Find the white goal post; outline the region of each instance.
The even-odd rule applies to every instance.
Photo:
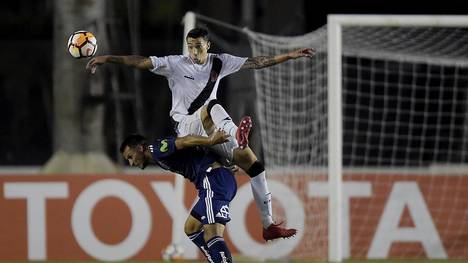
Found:
[[[328,49],[328,123],[329,127],[328,132],[328,143],[329,160],[328,165],[330,190],[329,193],[329,260],[333,262],[341,262],[343,257],[341,225],[342,211],[342,159],[343,137],[342,124],[343,120],[342,111],[342,85],[343,81],[342,76],[342,28],[346,26],[361,26],[372,27],[377,26],[400,27],[468,27],[468,16],[420,15],[334,15],[328,15],[327,21]]]
[[[301,36],[280,36],[261,33],[238,27],[204,16],[188,12],[184,18],[184,35],[198,24],[208,23],[210,32],[217,43],[225,41],[225,52],[238,55],[239,39],[247,43],[252,56],[270,56],[305,47],[314,47],[317,53],[310,59],[297,59],[252,72],[255,82],[256,128],[260,129],[263,160],[272,181],[278,180],[294,189],[289,196],[273,191],[273,198],[280,196],[283,201],[298,193],[302,200],[306,217],[297,216],[303,223],[300,233],[289,245],[283,242],[281,247],[291,247],[288,253],[281,253],[271,244],[264,247],[275,252],[266,254],[260,249],[242,248],[238,252],[254,257],[323,260],[339,262],[345,259],[426,258],[466,259],[468,255],[463,236],[468,230],[468,214],[462,214],[468,201],[468,192],[464,191],[468,182],[468,76],[468,16],[430,15],[329,15],[327,25]],[[458,225],[461,230],[453,230],[453,224]],[[184,55],[186,46],[184,37]]]

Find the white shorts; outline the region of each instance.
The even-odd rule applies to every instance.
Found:
[[[206,132],[203,127],[201,119],[201,108],[191,115],[177,115],[178,123],[176,127],[176,131],[179,137],[190,135],[208,136]],[[222,158],[219,161],[224,165],[233,165],[233,150],[238,147],[237,140],[231,136],[227,142],[220,144],[215,145],[208,147],[214,152]]]

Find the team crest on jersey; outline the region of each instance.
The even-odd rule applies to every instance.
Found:
[[[218,78],[218,74],[217,72],[212,70],[210,74],[210,81],[212,82],[216,82]]]
[[[166,139],[165,139],[161,141],[160,152],[167,152],[168,150],[168,143]]]

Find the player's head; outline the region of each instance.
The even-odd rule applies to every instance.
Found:
[[[132,134],[125,139],[122,143],[120,147],[120,151],[124,159],[127,160],[130,166],[135,166],[144,169],[152,159],[151,154],[148,149],[148,146],[146,140],[142,135],[136,134]]]
[[[207,58],[208,50],[210,47],[210,43],[207,29],[199,28],[194,28],[187,33],[186,40],[190,58],[197,64],[204,64]]]

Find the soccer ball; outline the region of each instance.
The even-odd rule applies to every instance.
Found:
[[[85,31],[75,31],[69,38],[67,47],[70,54],[75,58],[84,58],[93,56],[96,52],[97,48],[97,41],[95,36],[91,32]]]
[[[162,257],[164,261],[174,261],[183,260],[184,258],[183,256],[184,252],[183,248],[178,244],[173,243],[166,247],[162,252]]]

